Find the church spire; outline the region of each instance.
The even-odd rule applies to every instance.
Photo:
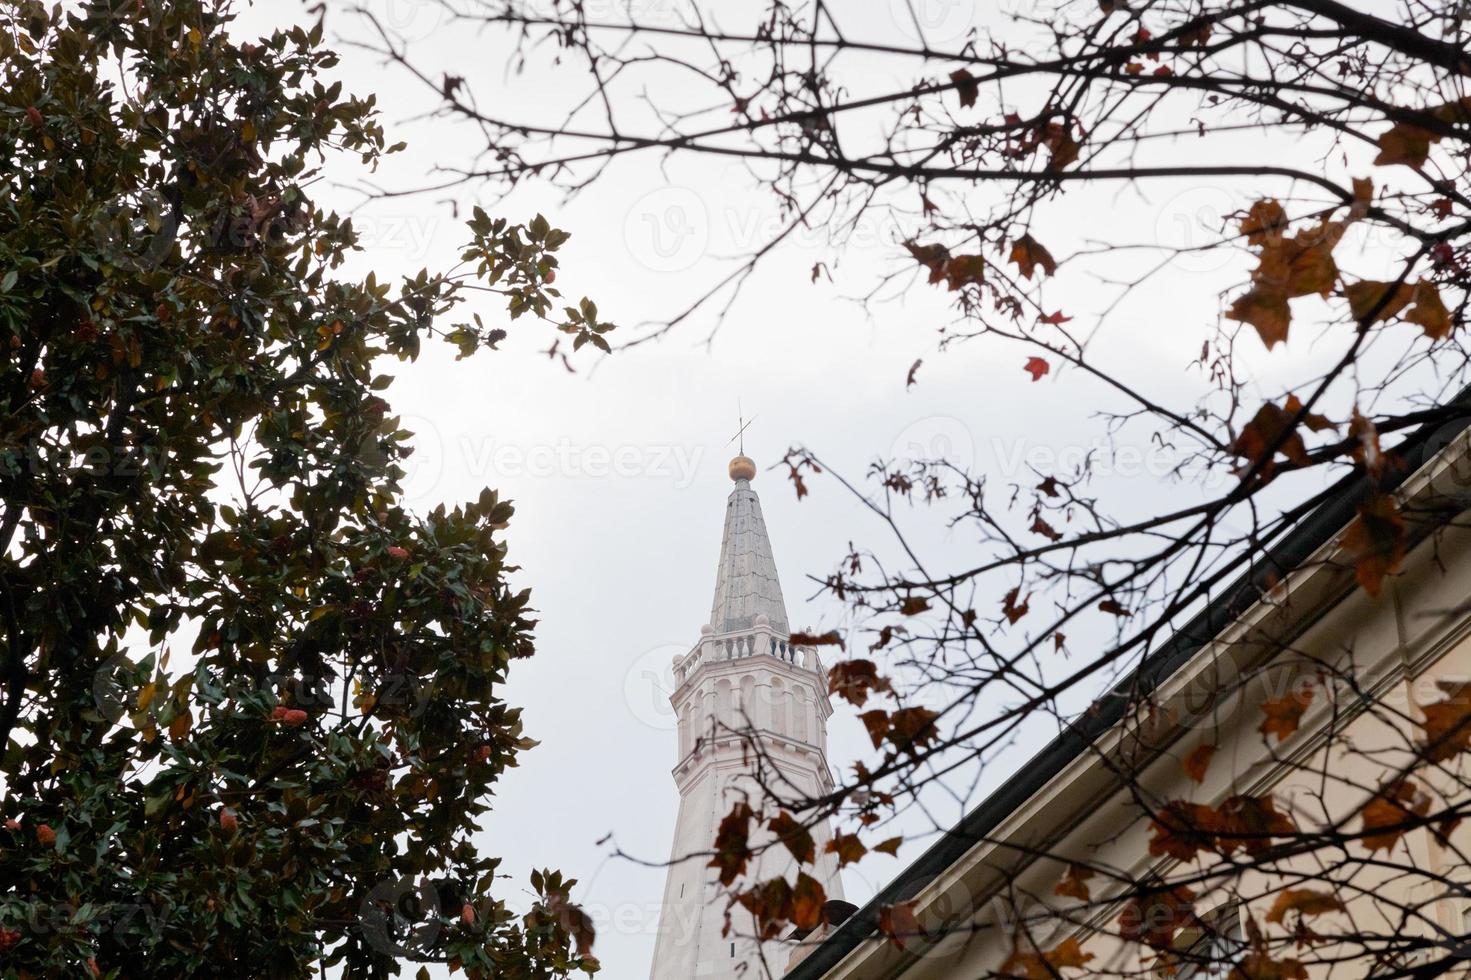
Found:
[[[764,616],[774,630],[784,635],[790,632],[778,575],[758,498],[750,483],[757,471],[754,462],[743,454],[735,457],[729,465],[729,473],[735,485],[728,499],[710,624],[716,634],[749,628],[755,625],[758,616]]]

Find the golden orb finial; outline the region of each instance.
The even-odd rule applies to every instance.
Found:
[[[750,458],[742,454],[736,456],[730,461],[728,470],[730,478],[734,481],[744,480],[749,481],[755,478],[756,472],[756,463]]]

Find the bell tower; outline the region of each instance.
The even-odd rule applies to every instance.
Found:
[[[757,782],[753,740],[765,761],[762,778],[783,799],[817,796],[833,788],[826,756],[826,721],[831,712],[822,664],[815,650],[791,646],[789,623],[759,499],[750,485],[756,474],[755,463],[742,453],[730,462],[729,473],[734,485],[727,502],[711,617],[690,652],[675,658],[673,705],[678,721],[678,761],[673,771],[680,801],[650,980],[755,980],[784,972],[790,950],[779,942],[755,943],[751,916],[739,906],[731,909],[731,935],[722,935],[727,903],[715,869],[706,866],[721,818],[743,800],[758,814],[771,815],[771,805]],[[825,825],[813,829],[819,863],[807,871],[823,885],[829,900],[843,898],[835,857],[823,850],[831,834]],[[746,873],[749,882],[783,875],[795,880],[795,865],[783,846],[765,848]]]

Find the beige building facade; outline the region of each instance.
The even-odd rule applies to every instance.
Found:
[[[1414,766],[1404,807],[1434,813],[1471,795],[1459,757],[1424,765],[1425,712],[1471,679],[1471,455],[1462,422],[1420,432],[1400,451],[1408,466],[1393,480],[1410,539],[1402,565],[1373,597],[1359,583],[1344,534],[1369,489],[1363,476],[1345,481],[1328,502],[1285,534],[1255,568],[1148,659],[1131,681],[1041,752],[854,916],[793,946],[790,980],[933,980],[990,976],[1018,950],[1048,950],[1073,939],[1092,957],[1083,969],[1060,969],[1061,975],[1167,976],[1156,949],[1117,938],[1125,902],[1109,897],[1127,882],[1188,879],[1195,866],[1152,849],[1151,811],[1175,799],[1216,807],[1240,793],[1269,798],[1302,829],[1362,835],[1364,808],[1404,765]],[[1371,851],[1362,838],[1270,861],[1270,873],[1210,874],[1211,860],[1199,860],[1192,914],[1227,943],[1212,970],[1188,961],[1201,930],[1181,929],[1176,977],[1227,976],[1246,952],[1253,927],[1277,943],[1296,919],[1268,922],[1274,898],[1289,887],[1332,891],[1345,908],[1304,919],[1319,938],[1281,954],[1299,957],[1309,977],[1466,975],[1464,937],[1471,931],[1471,826],[1462,824],[1444,837],[1423,825],[1396,837],[1391,847]],[[876,932],[881,908],[911,901],[924,935],[908,937],[902,950]],[[1286,698],[1307,704],[1291,733],[1263,732],[1264,704]],[[1094,869],[1088,901],[1058,895],[1057,886],[1072,862]],[[1215,749],[1200,782],[1192,778],[1183,762],[1204,745]],[[1144,690],[1153,691],[1153,711],[1138,710]]]

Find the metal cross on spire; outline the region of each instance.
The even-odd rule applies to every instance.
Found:
[[[739,441],[739,454],[744,456],[744,449],[743,436],[744,432],[755,419],[755,415],[751,420],[745,420],[738,400],[738,415],[739,427],[737,432],[727,444],[733,443]]]

